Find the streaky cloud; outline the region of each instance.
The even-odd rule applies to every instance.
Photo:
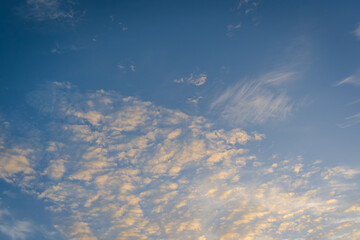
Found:
[[[333,85],[333,86],[337,87],[345,84],[348,84],[356,86],[360,86],[360,71],[357,71],[356,73],[338,82]]]
[[[350,127],[355,125],[359,123],[360,123],[360,113],[358,113],[356,114],[345,118],[345,122],[344,122],[340,124],[339,123],[339,127],[344,128]]]
[[[294,104],[286,93],[286,91],[279,87],[283,84],[294,78],[295,73],[291,72],[272,72],[254,80],[240,82],[229,88],[215,100],[211,103],[211,110],[220,112],[222,118],[234,124],[260,124],[272,119],[285,119],[288,114],[291,113]]]

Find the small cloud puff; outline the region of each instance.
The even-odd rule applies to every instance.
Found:
[[[120,64],[116,66],[118,67],[118,68],[123,71],[126,72],[127,69],[133,72],[135,72],[135,66],[136,65],[132,64],[128,66],[122,65]]]
[[[192,84],[196,86],[200,86],[206,83],[207,77],[208,76],[204,73],[196,75],[192,73],[188,78],[184,79],[185,78],[176,79],[172,82],[177,83],[182,83],[186,82]]]

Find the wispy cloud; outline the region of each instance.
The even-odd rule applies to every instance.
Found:
[[[293,79],[295,73],[289,72],[273,72],[254,80],[241,82],[229,88],[214,101],[211,105],[211,110],[220,111],[221,117],[233,123],[240,124],[244,124],[248,123],[255,124],[263,123],[271,119],[283,119],[293,110],[293,104],[289,96],[279,86],[285,82]]]
[[[227,37],[232,37],[234,31],[241,28],[242,24],[241,26],[241,23],[235,25],[231,24],[227,25],[226,29],[227,27]]]
[[[96,41],[96,39],[95,38],[91,39],[91,42],[90,42],[78,44],[73,44],[61,45],[57,43],[55,45],[50,51],[52,54],[63,54],[72,51],[80,51],[85,50],[91,47]]]
[[[360,24],[358,24],[358,26],[353,32],[358,39],[360,40]]]
[[[358,113],[356,114],[345,118],[345,122],[341,124],[339,124],[339,127],[344,128],[350,127],[360,123],[360,113]]]
[[[49,114],[52,119],[51,128],[41,129],[50,141],[40,148],[34,146],[33,150],[42,156],[41,163],[30,161],[31,172],[19,171],[10,173],[17,185],[24,176],[32,177],[34,181],[26,183],[26,188],[48,203],[49,209],[64,217],[56,222],[56,227],[69,239],[256,239],[277,239],[302,237],[308,239],[354,238],[358,233],[360,216],[356,178],[360,172],[344,167],[327,168],[319,166],[319,162],[305,164],[301,158],[283,160],[278,157],[269,162],[257,158],[247,146],[251,141],[264,141],[265,135],[256,132],[250,133],[238,128],[227,130],[214,128],[212,123],[201,117],[190,116],[178,111],[165,108],[131,97],[123,97],[115,93],[101,90],[83,94],[68,84],[56,83],[36,93],[35,105],[45,114]],[[9,171],[0,164],[1,171]]]
[[[237,9],[239,10],[243,10],[245,14],[247,14],[255,10],[259,5],[259,1],[249,0],[239,0],[237,5]]]
[[[200,96],[199,97],[187,98],[187,101],[190,103],[196,104],[204,97]]]
[[[359,69],[356,73],[332,85],[336,87],[343,85],[348,84],[355,86],[360,86],[360,72]],[[351,116],[346,117],[344,122],[338,125],[339,127],[344,128],[350,127],[356,125],[360,123],[360,113],[358,113]],[[352,102],[349,104],[354,104],[359,102],[359,100],[357,100]]]
[[[120,64],[119,63],[118,68],[124,72],[128,72],[126,71],[129,70],[132,72],[135,72],[136,68],[135,70],[135,66],[134,64],[128,65],[124,65]]]
[[[59,0],[26,0],[26,6],[21,9],[21,15],[26,18],[35,20],[40,21],[55,20],[64,21],[68,21],[72,22],[77,21],[80,16],[81,15],[77,16],[76,12],[74,9],[75,1]]]
[[[7,209],[0,209],[0,232],[8,236],[12,239],[16,240],[17,239],[23,239],[21,240],[28,238],[34,231],[33,232],[34,227],[33,224],[27,221],[16,220],[12,215]]]
[[[204,73],[200,74],[195,74],[191,73],[189,77],[184,79],[184,78],[175,79],[173,82],[178,83],[182,83],[186,82],[193,85],[198,86],[200,86],[206,83],[207,77],[208,76]]]
[[[229,31],[233,31],[233,30],[241,28],[241,24],[234,25],[230,24],[228,25],[227,26],[227,30]]]
[[[352,84],[350,85],[360,86],[360,71],[357,71],[356,73],[338,82],[334,84],[335,87],[346,84]]]

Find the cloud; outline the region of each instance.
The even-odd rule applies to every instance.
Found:
[[[358,24],[358,26],[353,32],[358,39],[360,39],[360,24]]]
[[[32,233],[32,226],[29,222],[23,221],[17,221],[12,224],[13,225],[0,224],[0,230],[3,234],[7,235],[13,239],[26,239],[29,234]]]
[[[55,54],[63,54],[72,51],[81,51],[87,49],[92,46],[95,41],[96,43],[96,39],[91,39],[92,43],[82,44],[74,44],[66,45],[62,46],[57,43],[55,47],[53,47],[50,51],[50,53]]]
[[[283,160],[278,157],[270,161],[258,159],[249,146],[252,142],[263,141],[265,136],[257,132],[249,133],[240,128],[228,129],[215,128],[211,122],[202,117],[190,116],[179,111],[161,107],[133,97],[123,97],[114,92],[100,91],[81,93],[68,84],[55,83],[37,92],[32,104],[48,117],[51,124],[39,130],[50,141],[42,143],[44,147],[32,147],[42,158],[41,162],[29,161],[32,173],[17,172],[13,177],[20,178],[24,175],[31,175],[35,181],[27,183],[26,188],[47,203],[48,209],[63,217],[55,219],[57,229],[68,239],[261,239],[305,238],[309,239],[356,238],[359,225],[358,199],[357,172],[344,167],[327,168],[315,163],[304,163],[302,158]],[[344,228],[344,222],[350,222]]]
[[[360,113],[358,113],[356,114],[345,118],[345,122],[344,122],[340,124],[339,123],[339,127],[344,128],[350,127],[355,125],[359,123],[360,123]]]
[[[222,118],[230,122],[237,124],[258,124],[263,123],[271,119],[283,119],[293,110],[293,104],[290,98],[285,91],[280,89],[279,86],[285,82],[293,79],[295,73],[283,72],[274,72],[263,76],[256,80],[243,82],[238,83],[228,89],[215,100],[211,105],[211,109],[214,110],[220,111]]]
[[[227,25],[227,34],[226,34],[228,38],[232,37],[233,32],[237,29],[240,29],[242,25],[241,23],[235,25],[231,24]]]
[[[256,9],[259,5],[259,1],[249,0],[239,0],[237,6],[237,10],[244,10],[244,13],[247,14],[248,14]]]
[[[12,215],[7,209],[0,209],[0,232],[8,236],[12,239],[25,239],[34,232],[34,230],[33,232],[34,227],[32,223],[27,221],[16,220]]]
[[[79,16],[74,9],[75,2],[71,1],[63,0],[26,0],[26,6],[20,9],[21,13],[20,13],[23,17],[41,22],[50,20],[65,21],[73,22],[78,20]]]
[[[186,82],[192,84],[196,86],[200,86],[206,83],[207,77],[208,76],[204,73],[196,75],[192,73],[187,79],[182,78],[173,80],[176,83],[182,83]]]
[[[35,171],[31,168],[30,163],[28,156],[34,151],[30,149],[26,149],[16,148],[16,147],[8,149],[9,148],[1,147],[6,149],[3,149],[5,150],[0,152],[0,176],[4,179],[9,182],[11,182],[13,177],[17,174],[20,173],[30,174],[34,172]]]
[[[360,86],[360,71],[356,71],[358,72],[354,74],[334,84],[335,87],[345,84],[350,84],[356,86]]]
[[[123,65],[119,64],[118,67],[119,69],[126,73],[128,69],[129,70],[133,72],[135,72],[135,66],[136,65],[132,64],[128,66]]]
[[[187,98],[187,102],[190,103],[196,104],[204,97],[200,96],[199,97]]]
[[[227,31],[231,31],[241,28],[241,24],[234,25],[230,24],[228,25],[227,26]]]
[[[349,84],[355,86],[360,86],[360,73],[359,69],[356,73],[334,84],[333,86],[337,87],[345,84]],[[338,125],[339,127],[344,128],[350,127],[360,123],[360,113],[358,113],[351,116],[346,117],[344,122]],[[349,104],[354,104],[358,102],[358,100],[356,100]]]

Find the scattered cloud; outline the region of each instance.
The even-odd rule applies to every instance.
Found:
[[[121,30],[125,32],[126,31],[128,30],[128,27],[123,24],[125,23],[121,22],[117,22],[117,23],[121,28]],[[113,23],[114,21],[115,23],[115,17],[111,15],[109,17]]]
[[[272,72],[252,81],[247,81],[238,83],[228,89],[215,100],[211,105],[211,109],[214,110],[220,111],[222,118],[236,124],[242,124],[247,123],[256,124],[263,123],[271,119],[283,119],[293,110],[293,104],[290,98],[283,89],[282,90],[279,86],[292,79],[293,79],[295,74],[291,72]]]
[[[238,10],[243,10],[245,14],[248,14],[256,9],[259,5],[259,1],[249,0],[239,0],[237,7]]]
[[[32,19],[38,21],[56,20],[63,21],[68,21],[72,22],[76,21],[79,16],[76,16],[74,8],[75,2],[71,1],[63,0],[26,0],[26,6],[21,9],[21,13],[25,18]]]
[[[176,79],[172,82],[177,83],[182,83],[186,82],[190,84],[192,84],[196,86],[200,86],[206,83],[207,77],[208,76],[204,73],[200,74],[197,75],[192,73],[189,77],[185,79],[183,78]]]
[[[240,29],[244,22],[244,25],[249,22],[249,19],[253,22],[257,22],[257,18],[254,16],[250,18],[250,14],[255,12],[259,5],[259,1],[249,0],[238,0],[237,5],[231,10],[236,12],[236,18],[238,18],[237,22],[239,23],[233,22],[230,24],[226,25],[227,30],[226,37],[231,38],[235,32],[235,30]]]
[[[238,128],[228,130],[216,128],[205,118],[192,116],[131,97],[123,97],[114,92],[98,91],[82,93],[67,84],[55,83],[37,93],[33,104],[52,119],[51,126],[39,130],[52,141],[42,143],[44,147],[33,147],[32,151],[43,157],[41,163],[33,161],[16,171],[9,170],[0,163],[0,170],[13,175],[13,183],[29,190],[39,198],[48,202],[48,209],[65,218],[56,220],[56,228],[68,239],[252,239],[278,239],[291,238],[318,239],[355,238],[360,225],[359,196],[357,178],[359,171],[343,167],[325,168],[316,163],[307,165],[302,158],[282,160],[279,156],[271,160],[261,161],[251,150],[252,142],[264,141],[265,135],[254,132],[250,133]],[[244,85],[235,91],[259,91],[258,81],[244,89]],[[24,176],[32,177],[33,181],[23,184]],[[262,79],[261,84],[272,85],[274,81],[266,83]],[[8,153],[17,156],[18,152],[11,151]],[[22,156],[31,157],[21,150]],[[26,146],[32,146],[30,138]],[[34,170],[26,172],[27,167]]]

